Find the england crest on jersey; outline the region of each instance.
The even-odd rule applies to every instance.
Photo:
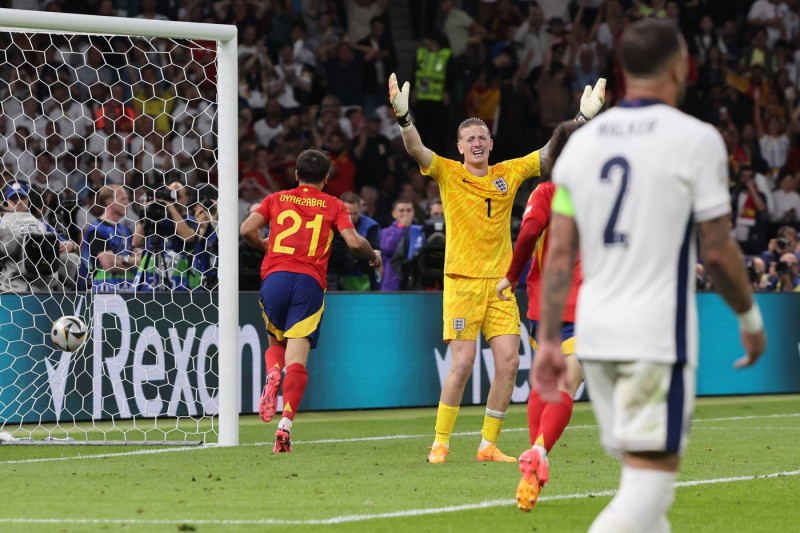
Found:
[[[465,319],[463,318],[455,318],[453,321],[453,326],[455,331],[463,331],[465,327]]]
[[[492,180],[492,182],[497,189],[501,192],[506,192],[508,189],[508,185],[504,178],[502,176]]]

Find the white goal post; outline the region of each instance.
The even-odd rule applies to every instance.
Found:
[[[93,36],[146,37],[185,40],[216,41],[216,99],[218,198],[218,285],[214,292],[218,297],[218,338],[214,340],[218,349],[218,437],[218,445],[234,446],[239,444],[239,430],[238,421],[240,405],[239,380],[239,331],[238,198],[238,112],[237,35],[235,26],[82,15],[7,9],[0,9],[0,32],[66,34]],[[55,320],[57,315],[48,319]]]

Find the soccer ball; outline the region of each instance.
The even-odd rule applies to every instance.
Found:
[[[78,349],[85,340],[87,333],[87,326],[81,319],[75,316],[63,316],[54,322],[51,331],[52,342],[61,350],[72,352]]]

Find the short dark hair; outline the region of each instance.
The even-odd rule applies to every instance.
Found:
[[[356,193],[351,191],[348,191],[341,194],[340,199],[343,202],[349,204],[361,204],[361,199]]]
[[[395,200],[394,201],[392,205],[392,210],[394,210],[397,205],[402,204],[408,204],[413,206],[413,204],[412,200],[404,198],[399,198]]]
[[[317,184],[323,182],[329,172],[331,163],[329,157],[322,151],[315,149],[306,149],[298,156],[296,165],[297,175],[300,182]]]
[[[549,181],[552,177],[552,171],[556,161],[564,148],[569,138],[582,124],[575,121],[566,121],[559,124],[555,129],[549,143],[548,152],[548,156],[543,162],[541,169],[541,174],[543,181]]]
[[[622,63],[625,70],[633,76],[648,78],[659,74],[667,67],[674,56],[680,53],[683,45],[682,38],[676,25],[671,22],[653,18],[648,18],[632,24],[625,29],[620,42]]]

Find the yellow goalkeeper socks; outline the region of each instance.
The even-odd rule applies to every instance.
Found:
[[[452,432],[459,410],[459,406],[454,407],[446,405],[440,402],[438,406],[435,428],[436,435],[435,437],[434,444],[440,444],[449,445],[450,436]]]
[[[485,448],[488,444],[497,442],[502,427],[504,422],[505,412],[496,411],[487,408],[485,414],[483,427],[481,431],[482,440],[480,449]]]

